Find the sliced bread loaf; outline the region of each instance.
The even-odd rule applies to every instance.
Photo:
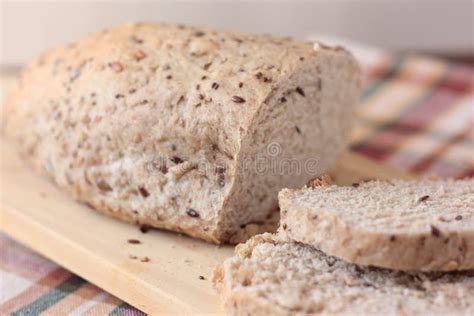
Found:
[[[218,32],[214,30],[172,25],[139,23],[126,25],[89,36],[75,43],[55,48],[37,58],[24,69],[17,86],[7,100],[3,127],[8,137],[16,141],[22,153],[38,172],[47,176],[78,200],[110,215],[132,222],[176,231],[217,243],[235,239],[240,227],[262,222],[277,206],[277,192],[284,187],[299,187],[312,177],[322,174],[330,167],[346,142],[359,92],[359,69],[353,57],[344,49],[334,48],[265,35]],[[287,172],[281,162],[289,162],[301,168]],[[317,163],[307,168],[302,167],[310,158]]]
[[[302,189],[296,190],[285,189],[280,192],[279,199],[281,210],[281,220],[280,231],[293,240],[312,245],[326,253],[360,265],[370,265],[401,270],[440,271],[474,269],[474,179],[456,180],[432,180],[404,181],[400,180],[363,182],[344,187],[329,184],[327,179],[318,179]]]
[[[300,315],[313,313],[362,315],[373,314],[382,315],[386,314],[393,315],[435,314],[444,315],[471,315],[474,311],[474,271],[443,273],[438,272],[424,273],[411,273],[375,268],[361,268],[357,266],[324,254],[315,248],[295,242],[283,240],[275,235],[265,234],[253,237],[245,244],[237,246],[235,256],[226,260],[223,264],[214,270],[213,281],[222,293],[225,308],[231,315]]]

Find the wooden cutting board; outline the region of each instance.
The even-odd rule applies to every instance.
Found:
[[[17,240],[66,268],[143,311],[152,314],[200,314],[221,313],[219,298],[210,281],[210,277],[213,267],[233,254],[233,246],[217,246],[165,231],[152,230],[145,234],[136,227],[105,216],[75,202],[47,181],[34,174],[17,156],[11,144],[0,139],[1,156],[0,167],[1,180],[0,189],[0,229]],[[401,174],[354,154],[346,153],[341,158],[334,172],[337,183],[347,184],[360,179],[375,178],[406,178],[411,176]],[[141,244],[129,244],[127,239],[139,239]],[[139,261],[144,257],[149,257],[149,262]],[[130,259],[133,255],[138,259]]]

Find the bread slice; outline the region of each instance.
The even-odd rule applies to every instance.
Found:
[[[48,177],[78,200],[104,213],[135,223],[176,231],[217,243],[235,239],[241,227],[263,222],[277,206],[277,192],[284,187],[300,187],[309,179],[328,170],[346,143],[360,89],[360,71],[354,58],[342,48],[335,48],[265,35],[228,33],[179,25],[137,23],[125,25],[94,34],[72,44],[55,48],[38,57],[24,69],[17,86],[7,100],[3,127],[7,136],[16,141],[21,152],[38,172]],[[286,170],[288,166],[298,166],[299,170]]]
[[[286,241],[276,235],[264,234],[253,237],[245,244],[237,246],[235,256],[228,259],[214,271],[213,280],[223,296],[226,311],[233,315],[294,315],[313,314],[385,315],[414,315],[419,314],[428,315],[472,315],[474,311],[474,271],[451,272],[411,273],[375,268],[363,268],[329,256],[310,246],[295,242]]]
[[[299,190],[282,190],[279,195],[281,211],[281,233],[286,234],[293,240],[312,245],[326,253],[360,265],[368,265],[403,270],[438,271],[474,269],[474,179],[454,180],[430,180],[408,181],[397,180],[360,182],[346,187],[327,184],[327,180],[317,181]]]

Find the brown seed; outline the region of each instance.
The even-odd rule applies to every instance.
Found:
[[[141,50],[139,50],[134,53],[134,58],[137,60],[135,61],[140,61],[146,57],[146,54]]]
[[[261,79],[263,75],[261,72],[259,72],[254,76],[258,79]]]
[[[180,157],[174,156],[169,159],[174,163],[177,164],[183,163],[183,161]]]
[[[421,196],[423,197],[419,198],[418,202],[423,202],[427,200],[428,198],[429,200],[429,195],[424,195],[426,196]]]
[[[297,93],[304,97],[305,95],[305,94],[302,88],[301,87],[297,87],[296,90]]]
[[[432,235],[436,237],[440,237],[441,236],[441,232],[436,226],[432,225],[431,226],[431,231]]]
[[[235,95],[232,97],[232,101],[236,103],[245,103],[246,101],[245,99],[239,96],[235,96]]]
[[[287,102],[287,99],[285,97],[281,97],[280,100],[281,103],[283,103]]]
[[[166,78],[167,79],[169,80],[172,79],[172,75],[167,75]]]
[[[211,84],[213,85],[211,87],[216,90],[219,88],[219,84],[215,82]]]
[[[202,75],[201,80],[205,80],[209,77],[206,76],[203,76]]]
[[[115,97],[117,99],[124,98],[124,95],[122,94],[116,94]]]
[[[151,227],[147,225],[141,225],[139,229],[140,229],[140,232],[145,234],[146,233],[150,230]]]
[[[196,37],[201,37],[205,35],[205,33],[201,31],[197,31],[192,34]]]
[[[396,236],[395,235],[391,235],[390,237],[390,241],[393,242],[396,240]]]
[[[358,183],[352,183],[352,187],[356,188],[360,186],[360,184]]]
[[[165,164],[161,164],[159,167],[160,172],[163,172],[161,173],[166,174],[168,171],[168,169],[166,165]]]
[[[457,221],[462,220],[463,216],[462,218],[462,215],[457,215],[455,218],[455,220],[459,220]]]
[[[199,279],[201,280],[205,280],[205,277],[201,275],[199,275]]]
[[[137,239],[128,239],[127,242],[131,244],[141,244],[141,241]]]
[[[298,134],[301,134],[301,131],[298,126],[295,126],[295,129]]]
[[[97,182],[97,186],[100,190],[105,191],[111,191],[112,189],[112,187],[104,180],[99,180],[101,181]]]
[[[135,143],[136,144],[141,142],[142,141],[142,137],[141,134],[136,134],[133,139],[133,143]]]
[[[204,70],[208,70],[212,64],[212,62],[208,62],[210,63],[206,63],[203,67]]]
[[[197,211],[192,208],[187,208],[186,211],[187,215],[194,218],[199,218],[200,216],[200,215]]]
[[[111,67],[113,71],[116,71],[114,72],[119,73],[123,71],[124,67],[120,62],[111,62],[110,64],[109,62],[109,67]]]
[[[146,198],[150,195],[148,191],[143,187],[139,187],[138,189],[141,196],[145,198]]]
[[[149,262],[150,260],[150,258],[146,256],[144,257],[143,257],[139,260],[142,262]]]
[[[239,83],[238,87],[241,88],[243,87],[243,82],[239,82]]]

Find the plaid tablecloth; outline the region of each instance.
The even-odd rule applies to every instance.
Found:
[[[366,77],[366,85],[358,110],[359,123],[352,137],[352,150],[399,169],[425,175],[437,175],[443,177],[474,177],[474,67],[453,64],[441,60],[420,56],[373,53],[362,56],[361,61]],[[0,315],[12,314],[17,315],[107,315],[139,315],[141,312],[12,240],[6,236],[0,234]]]

